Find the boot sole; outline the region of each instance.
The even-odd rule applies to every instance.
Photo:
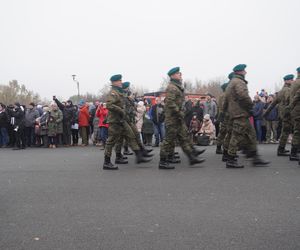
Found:
[[[114,168],[111,168],[103,167],[103,170],[118,170],[118,167]]]

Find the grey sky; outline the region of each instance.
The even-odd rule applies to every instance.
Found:
[[[203,1],[155,0],[147,1],[137,0],[117,1],[87,0],[48,0],[1,0],[0,5],[0,30],[1,34],[0,49],[1,61],[0,83],[6,83],[14,78],[48,99],[54,94],[66,98],[76,93],[76,87],[71,78],[71,74],[77,74],[81,85],[81,92],[97,92],[108,80],[113,73],[122,73],[125,79],[136,85],[143,85],[150,90],[157,90],[170,67],[181,66],[184,78],[190,80],[199,79],[204,80],[227,75],[235,64],[247,63],[249,86],[251,94],[262,87],[269,91],[274,91],[274,83],[279,82],[284,74],[295,73],[295,69],[300,66],[300,49],[299,16],[300,0],[271,1],[263,0],[215,0]]]

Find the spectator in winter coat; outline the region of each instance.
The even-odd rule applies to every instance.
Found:
[[[99,105],[97,110],[96,113],[96,118],[97,116],[99,120],[99,124],[98,125],[100,133],[99,134],[99,138],[100,144],[98,145],[102,148],[100,149],[104,149],[108,136],[108,129],[109,125],[107,122],[108,110],[106,107],[106,103],[102,103],[104,104]]]
[[[80,100],[79,105],[79,113],[78,118],[79,128],[82,139],[82,146],[87,146],[89,143],[89,132],[90,120],[89,107],[84,100]]]
[[[202,122],[197,118],[197,114],[195,113],[194,112],[193,117],[190,123],[189,128],[189,132],[191,133],[193,142],[196,143],[196,134],[200,131],[202,124]]]
[[[57,125],[55,120],[53,116],[50,116],[48,122],[48,136],[49,148],[56,148],[56,143],[57,145],[56,139],[57,129]]]
[[[61,111],[62,111],[63,115],[63,144],[67,146],[70,146],[71,144],[71,133],[72,135],[71,128],[74,120],[75,114],[75,112],[73,104],[71,100],[66,101],[68,102],[62,103],[54,96],[53,99],[58,106]]]
[[[72,135],[72,145],[74,146],[78,146],[79,129],[78,118],[79,113],[78,106],[76,105],[73,106],[74,110],[74,119],[72,123],[71,129]]]
[[[137,110],[135,119],[136,121],[136,126],[139,133],[140,133],[141,139],[143,142],[141,134],[142,130],[143,122],[144,115],[146,111],[146,106],[145,108],[144,103],[143,101],[139,101],[137,105]]]
[[[48,148],[48,123],[50,115],[50,110],[48,106],[44,106],[43,109],[43,113],[41,117],[37,119],[39,120],[40,134],[39,132],[42,142],[40,145],[41,146],[45,147],[43,148]]]
[[[217,107],[216,103],[212,100],[211,95],[208,95],[207,98],[207,100],[204,104],[204,115],[209,114],[210,116],[210,118],[214,124],[217,113]]]
[[[26,143],[27,147],[31,147],[31,145],[35,145],[36,138],[35,137],[35,123],[37,118],[41,116],[40,115],[38,111],[35,107],[35,104],[31,102],[25,112],[25,129]]]
[[[257,94],[254,98],[254,102],[253,113],[254,123],[256,131],[257,140],[260,144],[262,141],[262,125],[263,115],[263,111],[265,104],[263,103],[258,95]]]
[[[192,108],[193,117],[196,114],[198,120],[201,121],[203,120],[203,106],[201,105],[199,99],[194,106]]]
[[[153,122],[154,128],[155,139],[155,143],[154,146],[157,147],[158,147],[160,142],[162,142],[165,136],[165,126],[164,122],[165,118],[164,111],[164,107],[163,105],[160,97],[157,97],[156,100],[156,104],[152,106],[151,110],[150,111],[150,116]]]
[[[8,116],[5,109],[5,105],[1,103],[0,104],[0,147],[5,147],[7,146],[9,141],[7,129],[8,125]]]
[[[57,131],[56,142],[58,145],[62,145],[63,143],[63,114],[61,110],[59,109],[57,104],[56,103],[52,103],[51,106],[51,110],[50,115],[54,117],[54,119],[57,125]]]
[[[24,149],[26,148],[25,135],[25,125],[24,127],[25,121],[25,116],[24,107],[19,104],[21,103],[16,102],[14,105],[14,109],[12,113],[13,122],[15,135],[16,137],[16,147],[14,148],[15,150]]]
[[[200,134],[204,134],[209,136],[210,140],[210,145],[212,145],[213,141],[215,138],[215,127],[210,118],[209,114],[205,114],[207,115],[204,115],[203,123],[201,128],[199,132]]]
[[[277,137],[278,119],[278,107],[276,106],[265,116],[267,132],[266,133],[266,142],[268,143],[273,142],[273,143],[277,142]],[[269,95],[268,99],[267,97],[267,102],[264,107],[265,110],[270,106],[273,101],[273,95]],[[272,133],[272,138],[271,136]]]
[[[150,112],[150,108],[149,105],[146,109],[146,113],[145,113],[143,121],[142,132],[144,137],[145,145],[148,146],[152,146],[152,140],[154,132],[154,125],[152,119],[151,121]]]
[[[193,116],[193,110],[192,112],[193,105],[192,101],[186,97],[185,98],[184,110],[185,112],[184,120],[185,122],[187,127],[188,127]]]

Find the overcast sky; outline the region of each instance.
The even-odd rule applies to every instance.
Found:
[[[252,95],[259,89],[264,88],[268,91],[274,91],[274,84],[280,82],[284,74],[295,73],[295,69],[300,66],[300,23],[299,18],[300,0],[206,0],[153,0],[149,1],[137,0],[104,1],[100,0],[1,0],[0,5],[0,83],[4,84],[13,79],[25,84],[30,89],[40,93],[42,97],[51,98],[53,94],[66,98],[76,93],[76,86],[72,80],[71,74],[78,74],[82,92],[98,92],[112,74],[121,73],[124,80],[130,80],[132,84],[145,86],[148,90],[157,90],[169,69],[175,66],[181,66],[184,79],[193,80],[197,79],[206,80],[227,75],[236,64],[243,63],[247,64],[249,88]]]

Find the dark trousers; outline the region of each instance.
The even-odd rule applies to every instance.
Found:
[[[24,127],[19,127],[17,131],[15,131],[16,145],[19,148],[25,148],[26,146],[25,130]]]
[[[63,144],[66,145],[71,145],[71,138],[72,134],[71,127],[71,123],[69,122],[64,122],[63,127]]]
[[[59,145],[63,145],[63,134],[57,134],[56,139],[56,143]]]
[[[26,144],[29,148],[31,145],[35,145],[35,140],[36,140],[35,136],[35,132],[34,127],[25,127],[25,134],[26,140]]]
[[[8,126],[7,130],[9,139],[9,146],[14,147],[16,143],[16,135],[15,131],[14,131],[12,126],[10,126],[12,125]]]
[[[56,137],[54,136],[48,136],[48,141],[49,145],[56,145]]]
[[[77,129],[73,129],[71,130],[72,134],[72,141],[73,145],[77,145],[78,144],[78,140],[79,134],[78,136],[79,130]]]

